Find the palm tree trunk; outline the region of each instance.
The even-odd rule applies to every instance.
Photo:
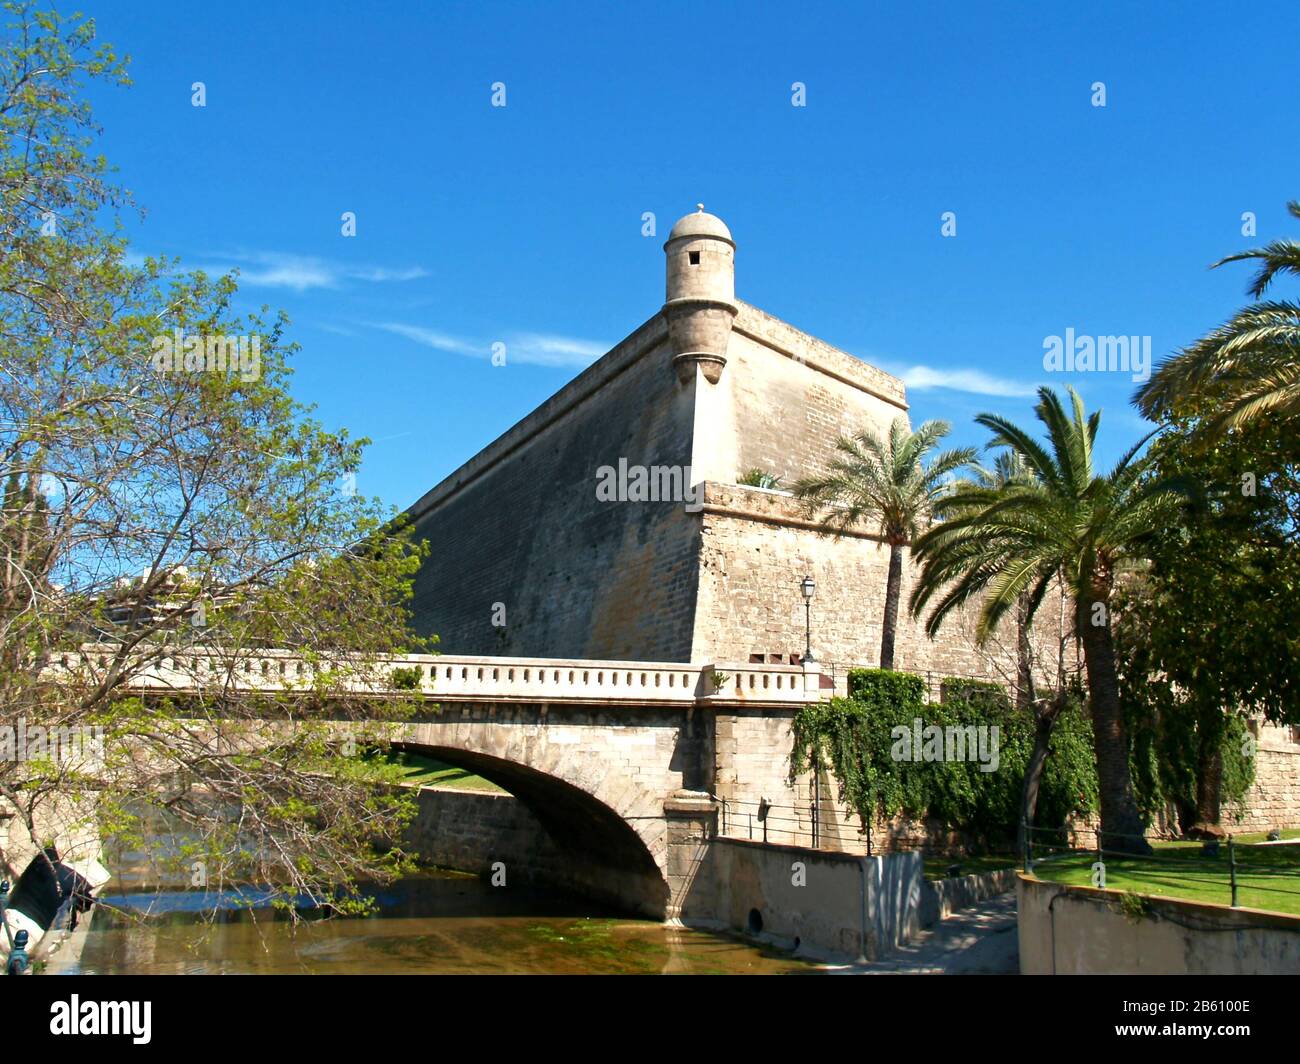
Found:
[[[1105,849],[1147,855],[1153,852],[1143,836],[1143,826],[1133,793],[1129,764],[1129,744],[1122,714],[1113,639],[1108,614],[1104,624],[1096,625],[1081,609],[1078,629],[1082,640],[1088,681],[1100,797],[1102,845]],[[1098,595],[1093,600],[1105,604],[1109,612],[1109,604],[1104,596]]]
[[[896,628],[900,601],[903,554],[902,544],[892,543],[890,547],[890,554],[885,607],[882,629],[880,660],[880,669],[893,669]]]

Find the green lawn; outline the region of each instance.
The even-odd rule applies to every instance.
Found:
[[[1018,860],[1014,855],[1003,854],[957,857],[947,857],[927,853],[923,860],[923,874],[926,879],[935,880],[949,878],[949,870],[955,865],[959,865],[959,876],[985,873],[1018,867]]]
[[[1232,903],[1227,842],[1220,843],[1218,856],[1206,857],[1201,842],[1152,842],[1156,854],[1151,858],[1105,856],[1105,887],[1143,894],[1227,905]],[[1300,845],[1252,845],[1245,840],[1264,841],[1264,834],[1235,838],[1239,906],[1300,915]],[[1092,885],[1092,866],[1096,855],[1076,852],[1035,862],[1034,873],[1040,879],[1073,885]],[[1300,838],[1300,831],[1283,832],[1283,838]]]
[[[404,770],[401,777],[403,783],[415,784],[453,789],[507,793],[501,788],[487,780],[464,770],[420,755],[404,751],[392,751],[387,760]]]
[[[1246,834],[1233,834],[1234,842],[1242,844],[1253,844],[1262,843],[1267,840],[1267,834],[1263,832]],[[1300,840],[1300,828],[1284,829],[1280,832],[1282,840]]]

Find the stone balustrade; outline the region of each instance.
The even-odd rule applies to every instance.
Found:
[[[445,655],[393,655],[365,660],[340,655],[314,664],[291,652],[267,649],[234,653],[197,647],[141,654],[124,685],[131,690],[188,692],[223,687],[254,691],[309,690],[324,670],[336,673],[344,690],[380,694],[402,690],[389,681],[397,670],[418,676],[418,686],[409,690],[433,701],[494,702],[514,701],[652,705],[804,704],[821,698],[818,666],[698,664]],[[117,650],[111,646],[88,646],[77,652],[56,654],[45,671],[49,676],[81,670],[94,675],[110,666]]]

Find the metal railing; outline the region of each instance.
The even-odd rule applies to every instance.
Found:
[[[815,849],[833,849],[842,852],[864,852],[870,854],[870,829],[862,829],[855,815],[845,813],[819,793],[802,804],[776,804],[764,800],[720,799],[719,836],[741,838],[768,843],[793,844]]]
[[[1088,869],[1092,886],[1105,888],[1108,859],[1111,869],[1136,885],[1124,888],[1135,893],[1153,893],[1140,888],[1151,885],[1185,893],[1162,893],[1157,896],[1189,901],[1205,900],[1186,894],[1188,888],[1220,887],[1231,908],[1239,907],[1242,890],[1266,896],[1288,895],[1300,898],[1300,842],[1240,843],[1229,834],[1221,844],[1216,840],[1202,841],[1198,850],[1189,839],[1183,847],[1144,854],[1118,848],[1124,839],[1140,839],[1149,843],[1146,837],[1082,828],[1043,828],[1025,825],[1024,871],[1045,880],[1063,882],[1057,869],[1081,870],[1079,864],[1093,858]],[[1294,847],[1298,856],[1294,865],[1268,864],[1268,856],[1280,845]],[[1087,848],[1042,840],[1046,837],[1060,839],[1069,835],[1092,835],[1095,843]]]

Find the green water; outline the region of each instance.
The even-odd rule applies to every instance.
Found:
[[[90,974],[335,974],[782,974],[814,972],[819,969],[779,951],[725,936],[622,916],[584,900],[549,891],[518,887],[494,887],[475,877],[431,871],[375,891],[379,912],[366,918],[309,919],[296,924],[269,910],[223,909],[213,921],[200,914],[201,895],[184,894],[105,896],[125,912],[97,907],[79,961],[66,970]]]

